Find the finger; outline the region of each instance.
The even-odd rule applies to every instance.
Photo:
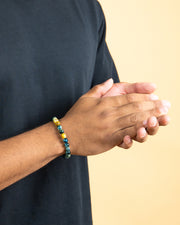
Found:
[[[115,83],[112,88],[114,88],[117,95],[120,94],[127,94],[136,93],[149,94],[153,93],[156,89],[157,88],[156,84],[147,82],[135,83],[130,83],[123,82],[119,83]]]
[[[115,96],[106,98],[104,98],[104,102],[106,99],[108,102],[109,98],[111,100],[110,104],[113,106],[119,106],[124,105],[135,102],[148,101],[154,101],[159,99],[158,96],[157,96],[153,94],[140,94],[134,93],[132,94],[128,94],[119,96]]]
[[[159,117],[158,116],[158,121],[160,126],[164,126],[168,125],[170,121],[170,117],[168,115],[164,115]]]
[[[127,138],[127,136],[130,137],[131,141],[133,140],[131,139],[135,139],[137,132],[137,128],[136,126],[132,126],[132,127],[125,128],[124,130],[118,131],[114,133],[112,133],[112,140],[114,144],[115,142],[117,146],[125,148],[125,147],[129,145],[127,142],[130,140],[126,140],[130,138]],[[125,144],[124,142],[125,139]]]
[[[159,117],[163,115],[166,115],[168,111],[168,107],[166,106],[160,106],[162,107],[157,107],[152,109],[152,110],[131,114],[127,116],[119,118],[114,121],[115,123],[114,127],[115,129],[114,133],[113,131],[112,133],[115,143],[120,143],[116,145],[118,145],[122,144],[124,136],[129,135],[131,138],[135,140],[136,139],[137,131],[139,128],[143,127],[145,123],[143,123],[149,119],[147,118],[153,117],[151,116]],[[165,101],[160,101],[163,102]]]
[[[157,113],[155,114],[159,116],[164,115],[166,115],[168,111],[169,106],[169,102],[164,100],[161,101],[159,100],[156,101],[147,101],[135,102],[128,104],[119,106],[114,108],[111,112],[115,120],[116,119],[125,119],[122,117],[128,117],[129,115],[133,115],[136,113],[140,112],[145,113],[145,111],[152,111],[153,109],[157,111],[159,110],[159,114]],[[153,116],[152,114],[151,116]]]
[[[147,131],[149,135],[155,135],[157,132],[159,128],[159,124],[157,119],[154,115],[153,117],[150,117],[147,121]]]
[[[111,78],[106,81],[100,84],[95,86],[91,89],[85,94],[81,97],[97,97],[97,98],[101,97],[107,92],[108,92],[113,85],[113,79]]]
[[[133,142],[130,136],[128,135],[126,135],[123,139],[123,143],[119,145],[118,146],[125,149],[128,149],[132,146]]]
[[[149,120],[147,119],[153,116],[158,117],[162,115],[163,115],[167,114],[168,110],[168,108],[166,107],[158,107],[151,109],[151,110],[129,114],[129,115],[115,119],[113,123],[114,123],[114,134],[117,133],[122,132],[124,135],[123,131],[127,128],[134,127],[135,125],[138,129],[139,128],[144,126],[144,121],[145,121]]]
[[[157,88],[156,84],[152,83],[148,83],[144,82],[145,83],[138,83],[128,84],[124,84],[124,88],[126,93],[128,94],[129,93],[141,93],[148,94],[153,93],[156,89]]]
[[[136,141],[142,143],[146,141],[148,136],[148,135],[145,128],[143,127],[142,127],[137,130],[137,134],[135,138],[133,139]]]

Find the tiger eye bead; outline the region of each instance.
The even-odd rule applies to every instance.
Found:
[[[63,129],[62,128],[61,124],[57,117],[53,117],[52,119],[54,124],[55,124],[59,132],[60,133],[63,140],[65,146],[66,152],[63,156],[65,159],[69,159],[71,157],[71,153],[68,141],[66,134],[65,134]]]

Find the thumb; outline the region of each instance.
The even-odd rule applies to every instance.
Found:
[[[152,94],[156,89],[156,84],[147,82],[135,83],[130,83],[123,82],[119,83],[116,83],[103,97],[111,96],[115,96],[119,95],[135,93],[146,94]]]
[[[95,86],[87,92],[84,96],[85,97],[101,97],[109,91],[112,87],[114,82],[112,78],[109,79],[104,82],[100,84]]]

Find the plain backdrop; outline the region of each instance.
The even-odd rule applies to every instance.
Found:
[[[107,42],[112,56],[115,62],[121,81],[132,82],[139,82],[146,81],[155,82],[158,87],[156,93],[162,99],[166,99],[170,101],[172,105],[170,112],[171,120],[170,125],[166,127],[161,127],[157,135],[149,137],[147,142],[142,144],[138,143],[134,143],[133,147],[127,150],[115,148],[105,154],[88,157],[89,165],[93,220],[95,225],[180,225],[180,118],[180,53],[180,0],[174,0],[99,0],[102,6],[106,17],[107,27]]]

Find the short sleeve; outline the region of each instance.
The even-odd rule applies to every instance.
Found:
[[[110,78],[114,78],[113,79],[115,83],[119,82],[119,78],[115,64],[111,55],[108,48],[106,41],[106,22],[105,18],[104,13],[101,6],[99,2],[97,2],[98,11],[99,15],[99,21],[100,23],[98,31],[98,37],[99,35],[98,41],[98,45],[97,49],[95,66],[94,71],[92,85],[93,86],[97,84],[101,83]]]

